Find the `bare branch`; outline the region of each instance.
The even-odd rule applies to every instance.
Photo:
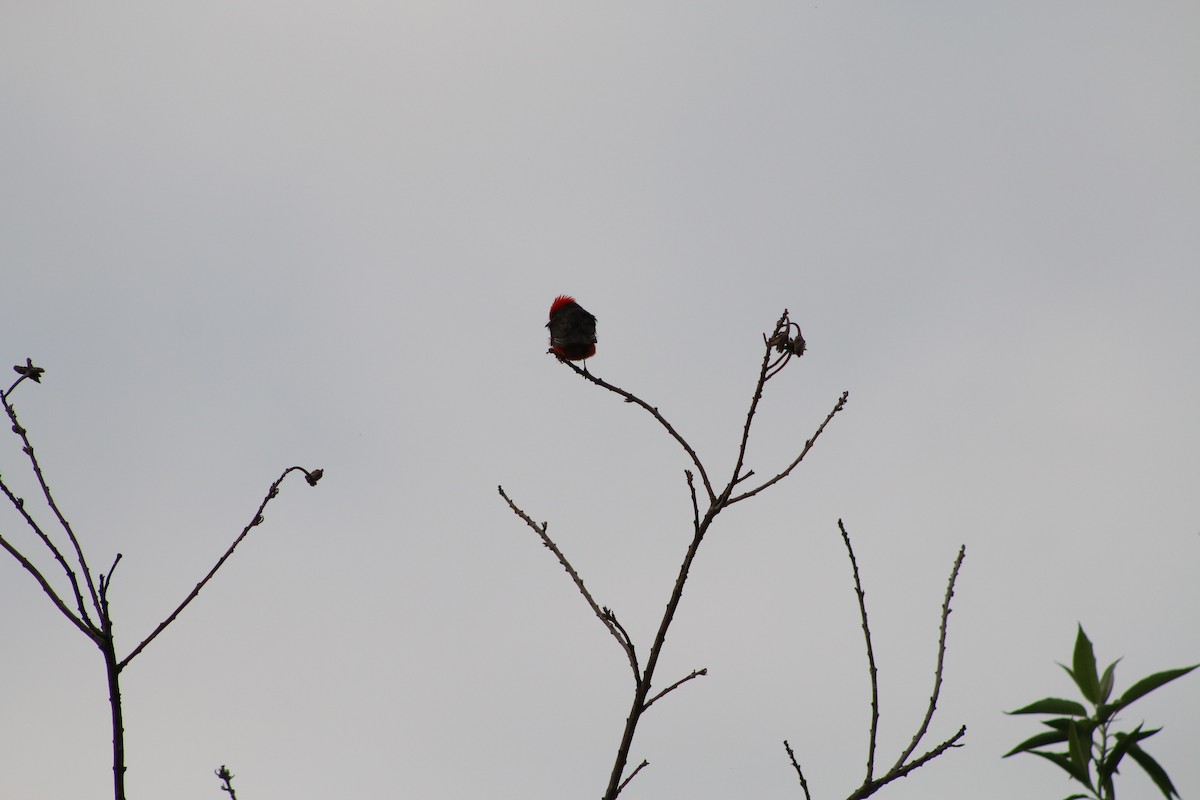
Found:
[[[72,529],[59,508],[49,488],[26,430],[19,422],[14,408],[8,400],[8,391],[0,399],[0,401],[12,423],[12,429],[20,438],[23,444],[22,450],[28,457],[40,487],[47,502],[71,542],[88,588],[90,598],[93,606],[99,615],[100,610],[99,601],[90,571],[80,545]],[[81,616],[88,625],[94,627],[88,615],[74,571],[69,568],[58,550],[50,541],[49,537],[37,525],[33,526],[63,567],[77,597]],[[32,519],[23,509],[23,504],[16,499],[5,489],[6,493],[32,526]],[[14,387],[28,375],[24,373],[12,387]]]
[[[909,745],[893,767],[893,771],[903,765],[916,748],[926,732],[934,714],[942,683],[946,644],[948,617],[951,611],[950,604],[954,592],[954,588],[965,554],[965,545],[961,546],[953,565],[943,603],[940,620],[938,649],[934,685],[925,717]]]
[[[622,781],[617,790],[618,795],[638,773],[645,767],[649,765],[648,760],[643,760],[633,771],[631,774]]]
[[[570,361],[559,358],[560,362],[568,366],[581,376],[593,383],[624,398],[626,402],[638,405],[651,414],[682,447],[691,459],[697,470],[711,502],[715,500],[716,496],[706,470],[692,447],[674,428],[657,409],[631,393],[599,378]]]
[[[703,668],[699,670],[695,670],[688,675],[667,687],[645,702],[643,708],[649,708],[653,703],[685,683],[698,677],[707,675],[707,668]]]
[[[78,627],[94,641],[99,633],[99,628],[89,617],[75,574],[53,542],[28,512],[22,499],[17,497],[4,482],[0,479],[0,489],[50,551],[65,573],[73,591],[78,610],[78,614],[69,610],[37,568],[0,535],[0,544],[14,556],[35,578],[51,598],[52,602]]]
[[[618,642],[627,655],[636,681],[640,682],[641,674],[632,643],[628,636],[618,624],[610,611],[607,615],[595,600],[577,572],[562,552],[548,535],[548,527],[546,523],[538,524],[513,502],[500,485],[497,490],[513,512],[525,522],[541,539],[543,543],[555,556],[570,576],[596,615]]]
[[[957,743],[965,736],[967,727],[963,726],[953,736],[914,760],[908,761],[920,740],[927,731],[934,712],[941,685],[944,662],[946,631],[953,589],[965,555],[965,547],[961,548],[954,563],[942,609],[935,686],[926,715],[911,743],[894,765],[886,774],[877,778],[873,777],[879,717],[877,673],[860,575],[848,533],[840,519],[838,525],[850,558],[867,648],[872,694],[872,717],[868,753],[867,774],[862,784],[848,796],[846,800],[862,800],[872,795],[885,785],[905,776],[954,747],[961,746]],[[804,787],[806,799],[811,800],[798,763],[790,747],[785,740],[785,747]]]
[[[827,426],[838,413],[843,410],[848,400],[848,391],[843,393],[835,405],[810,439],[806,443],[801,452],[791,464],[777,475],[756,488],[728,500],[727,505],[732,505],[755,495],[786,477],[798,466],[812,448]]]
[[[879,705],[877,672],[865,601],[865,593],[862,587],[859,570],[848,533],[839,518],[838,525],[850,559],[866,645],[871,691],[871,720],[867,761],[864,785],[869,784],[873,779],[879,717]]]
[[[203,588],[230,557],[236,548],[248,535],[253,528],[261,524],[264,520],[263,513],[266,507],[277,495],[280,486],[289,473],[296,471],[304,473],[307,482],[313,487],[323,474],[322,470],[308,470],[298,466],[286,468],[277,480],[273,482],[251,520],[206,575],[196,585],[175,610],[165,619],[127,656],[117,664],[117,670],[121,670],[178,617],[181,612],[192,602]]]
[[[965,724],[951,737],[917,759],[898,769],[894,768],[886,775],[877,780],[864,785],[848,796],[846,800],[863,800],[875,793],[884,786],[898,779],[903,778],[953,747],[960,747],[959,740],[967,733]]]
[[[728,498],[734,486],[739,482],[749,438],[751,428],[758,404],[761,400],[764,387],[767,380],[767,372],[771,362],[772,348],[770,342],[777,336],[787,317],[786,309],[776,325],[775,334],[771,340],[764,339],[767,344],[752,398],[744,423],[743,431],[730,481],[722,497]]]
[[[797,760],[791,747],[787,740],[784,740],[783,744],[791,762],[797,774],[803,790],[806,800],[811,800],[811,796],[809,792],[808,786],[800,765]]]
[[[83,620],[70,610],[39,570],[21,553],[0,534],[0,546],[10,553],[38,583],[54,605],[63,615],[85,635],[94,642],[99,643],[100,634],[90,623]]]

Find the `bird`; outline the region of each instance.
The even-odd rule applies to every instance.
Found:
[[[572,361],[581,361],[593,356],[596,351],[596,318],[580,306],[571,295],[559,295],[554,299],[549,312],[549,321],[546,326],[550,333],[550,351],[561,359]]]

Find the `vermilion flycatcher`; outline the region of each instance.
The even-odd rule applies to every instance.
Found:
[[[596,330],[596,318],[580,306],[572,296],[560,295],[553,302],[549,312],[549,321],[546,326],[550,333],[550,350],[562,359],[574,361],[587,359],[595,354],[597,341]]]

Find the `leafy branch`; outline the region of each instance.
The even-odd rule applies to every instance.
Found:
[[[1005,754],[1005,758],[1020,753],[1030,753],[1050,761],[1087,789],[1087,794],[1075,794],[1066,800],[1089,797],[1098,800],[1116,800],[1114,779],[1125,756],[1129,756],[1150,778],[1168,800],[1179,795],[1164,768],[1146,752],[1141,743],[1159,732],[1162,728],[1144,729],[1144,722],[1129,731],[1116,731],[1117,713],[1142,697],[1168,683],[1193,671],[1198,665],[1159,672],[1137,681],[1114,701],[1109,702],[1114,688],[1116,667],[1120,659],[1111,663],[1102,673],[1098,673],[1093,646],[1080,624],[1077,634],[1071,667],[1059,664],[1072,679],[1091,711],[1083,703],[1050,696],[1008,713],[1054,715],[1052,719],[1041,721],[1049,730],[1029,738]],[[1066,744],[1066,751],[1048,751],[1041,748]]]

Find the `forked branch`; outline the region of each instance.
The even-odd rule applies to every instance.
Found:
[[[849,535],[842,521],[838,519],[838,526],[850,559],[866,647],[871,694],[871,721],[868,744],[866,775],[861,785],[848,795],[847,800],[862,800],[872,795],[884,786],[909,774],[953,747],[965,736],[967,727],[963,726],[951,737],[914,759],[911,756],[926,733],[935,711],[940,692],[945,658],[947,625],[953,591],[965,554],[965,546],[961,546],[953,565],[941,611],[934,688],[924,717],[910,743],[887,773],[877,778],[874,775],[879,717],[878,676],[861,578]],[[811,800],[800,766],[790,746],[785,739],[784,745],[791,762],[800,777],[806,800]]]
[[[534,530],[570,575],[591,607],[626,652],[635,675],[635,692],[603,800],[614,800],[646,764],[645,760],[626,776],[634,735],[642,715],[653,704],[682,685],[708,673],[706,669],[697,670],[652,695],[651,688],[668,633],[682,598],[684,588],[697,552],[715,518],[732,503],[752,496],[788,476],[808,453],[834,416],[844,408],[848,395],[844,393],[793,462],[774,477],[756,488],[734,497],[734,488],[753,475],[753,470],[743,471],[752,427],[766,383],[780,372],[792,358],[804,353],[805,345],[798,326],[790,321],[785,309],[770,335],[763,335],[764,352],[749,408],[744,419],[737,455],[727,483],[719,490],[713,485],[708,471],[692,446],[654,406],[626,390],[608,382],[568,360],[559,360],[586,380],[646,410],[684,450],[696,471],[685,470],[692,511],[692,537],[681,563],[654,639],[640,668],[631,639],[609,610],[596,603],[573,568],[548,536],[546,523],[537,524],[510,500],[501,487],[500,493],[511,509]],[[700,502],[695,480],[697,473],[707,497],[707,508]]]

